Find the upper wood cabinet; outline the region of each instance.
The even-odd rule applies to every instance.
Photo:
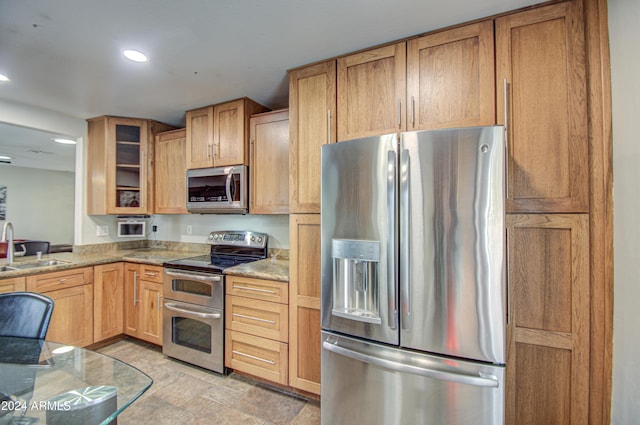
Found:
[[[336,61],[329,61],[321,63],[290,71],[289,76],[289,123],[290,127],[289,184],[289,213],[320,213],[320,153],[322,145],[336,141]]]
[[[242,98],[224,103],[188,111],[186,115],[186,126],[187,168],[191,169],[244,164],[249,165],[249,119],[251,115],[267,111],[267,108],[248,98]]]
[[[407,41],[407,105],[408,112],[407,131],[470,126],[495,125],[494,53],[493,20],[481,22],[428,35]]]
[[[289,210],[289,113],[287,109],[254,115],[250,119],[250,214],[287,214]]]
[[[337,64],[338,141],[402,131],[406,129],[406,108],[403,104],[406,94],[406,43],[403,42],[370,50],[339,58]]]
[[[155,214],[187,214],[186,203],[186,129],[179,129],[158,134],[155,138],[155,159],[154,163],[155,173],[155,182],[154,186],[155,192]]]
[[[585,49],[581,3],[576,1],[560,3],[502,17],[496,20],[496,46],[497,120],[502,125],[508,120],[508,178],[507,211],[512,212],[589,212],[589,154]],[[505,99],[508,103],[505,114]]]
[[[156,133],[172,129],[173,127],[153,121],[141,119],[112,117],[103,116],[88,120],[87,163],[87,214],[147,214],[153,212],[153,169],[152,165],[153,145],[152,141]]]

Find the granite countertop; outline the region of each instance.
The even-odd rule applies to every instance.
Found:
[[[0,279],[10,278],[45,273],[83,267],[88,267],[122,261],[132,262],[162,266],[164,262],[201,255],[200,253],[194,252],[153,248],[141,248],[128,250],[118,250],[99,253],[79,254],[67,252],[43,255],[41,260],[59,260],[62,264],[3,271],[0,272]],[[225,273],[243,276],[282,281],[289,281],[288,259],[266,259],[230,268]],[[37,261],[35,256],[19,257],[14,258],[14,264],[27,263]],[[0,258],[0,266],[2,261]]]
[[[289,281],[289,259],[270,259],[261,260],[243,264],[226,269],[225,274],[264,279],[285,282]]]

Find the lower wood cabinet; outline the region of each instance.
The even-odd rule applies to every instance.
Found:
[[[94,267],[94,342],[98,342],[111,337],[119,335],[123,333],[124,316],[124,293],[123,270],[123,263],[110,263],[112,264],[99,265]]]
[[[290,251],[289,320],[290,325],[289,338],[289,386],[316,394],[320,394],[321,325],[320,320],[320,214],[292,214],[290,218]]]
[[[226,282],[225,317],[225,366],[243,372],[283,385],[288,385],[288,337],[289,327],[288,322],[287,283],[275,281],[234,276],[229,275]]]
[[[528,215],[507,215],[508,257],[508,278],[510,298],[510,315],[508,327],[506,383],[506,424],[589,424],[590,309],[589,218],[584,214],[532,214]]]
[[[43,293],[54,300],[54,309],[46,339],[65,344],[84,347],[93,343],[93,266],[75,269],[34,275],[26,278],[26,291]]]
[[[124,318],[125,322],[124,333],[136,338],[159,345],[162,345],[162,319],[163,289],[162,285],[163,267],[133,263],[124,263]]]
[[[25,291],[26,287],[25,277],[18,277],[16,278],[12,278],[0,280],[0,293],[14,292],[19,291]]]

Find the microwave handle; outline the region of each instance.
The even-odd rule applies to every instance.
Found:
[[[229,203],[233,202],[233,200],[231,192],[231,185],[233,174],[233,172],[229,172],[227,175],[226,184],[226,189],[227,199]]]

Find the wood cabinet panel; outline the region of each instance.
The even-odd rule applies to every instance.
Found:
[[[289,71],[289,117],[290,122],[289,191],[289,213],[320,213],[320,175],[321,171],[320,150],[323,144],[336,142],[336,61],[328,61],[300,69]]]
[[[241,164],[248,164],[248,160],[245,160],[245,150],[248,150],[245,142],[246,136],[245,130],[244,109],[244,99],[243,99],[214,106],[214,129],[213,146],[214,164],[217,166],[221,166]]]
[[[502,17],[496,20],[496,79],[498,105],[497,118],[501,125],[508,116],[508,178],[507,211],[515,212],[589,212],[588,132],[587,113],[585,47],[580,2],[565,2]],[[505,98],[507,110],[505,115]]]
[[[213,167],[213,106],[209,106],[202,108],[191,110],[186,112],[186,160],[188,169]]]
[[[406,94],[406,43],[402,42],[339,58],[337,62],[337,97],[338,107],[337,140],[342,141],[357,138],[402,131],[406,129],[406,108],[403,104]]]
[[[28,276],[26,278],[26,287],[27,291],[36,292],[45,292],[53,290],[58,290],[71,287],[93,283],[93,267],[86,267],[74,269]]]
[[[226,341],[225,350],[225,366],[284,385],[288,382],[287,370],[288,360],[288,355],[287,344],[272,340],[229,330],[226,330],[225,337]]]
[[[21,291],[26,291],[26,281],[25,277],[18,277],[14,278],[4,279],[0,280],[0,293],[14,292]]]
[[[407,42],[407,99],[406,104],[408,108],[407,130],[422,130],[452,127],[495,125],[495,95],[494,84],[495,78],[493,20],[489,20],[416,38]]]
[[[140,295],[139,314],[139,325],[137,337],[141,339],[158,345],[162,345],[162,317],[163,295],[163,289],[162,285],[152,281],[146,280],[143,277],[140,281],[139,297]]]
[[[154,186],[155,194],[155,214],[187,214],[186,203],[186,177],[185,170],[187,169],[186,160],[186,129],[179,129],[168,132],[164,132],[157,135],[155,140],[154,169],[155,182]]]
[[[124,263],[125,285],[125,299],[124,303],[125,319],[124,333],[131,336],[162,346],[162,316],[163,294],[162,279],[163,267],[132,263]]]
[[[550,423],[583,424],[588,422],[589,385],[590,290],[589,251],[589,219],[587,215],[507,215],[508,252],[508,277],[510,296],[507,353],[506,412],[508,424],[543,424]]]
[[[230,296],[226,298],[225,311],[226,328],[228,329],[279,341],[282,342],[288,342],[288,305],[242,297],[234,296]]]
[[[288,110],[280,110],[252,116],[250,120],[250,170],[251,188],[250,193],[251,199],[249,211],[253,214],[287,214],[289,210],[289,115]]]
[[[232,295],[245,297],[255,299],[287,304],[289,297],[289,286],[287,282],[282,282],[238,276],[228,275],[226,278],[226,291],[227,295]]]
[[[122,334],[124,329],[124,294],[123,263],[115,263],[113,264],[99,265],[94,267],[94,327],[93,331],[94,337],[94,342],[98,342],[107,338]]]
[[[46,338],[52,341],[70,345],[83,347],[93,343],[93,285],[89,284],[70,287],[63,289],[42,292],[46,295],[52,298],[54,302],[54,308]]]
[[[289,313],[290,326],[289,337],[289,386],[320,395],[320,355],[321,351],[320,340],[320,215],[316,214],[290,215],[290,269],[289,300],[290,304]]]

